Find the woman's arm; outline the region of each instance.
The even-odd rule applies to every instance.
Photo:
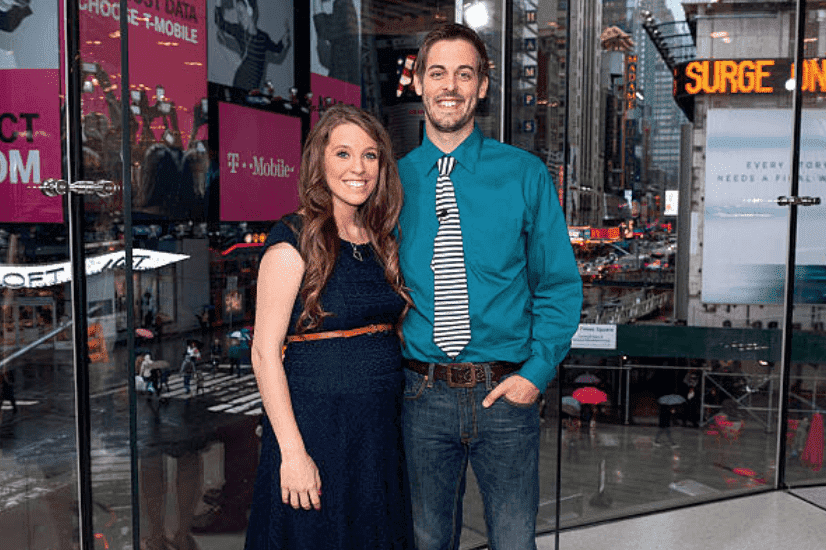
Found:
[[[282,361],[282,348],[287,332],[291,312],[300,287],[305,267],[298,251],[287,243],[278,243],[266,252],[260,264],[258,282],[255,327],[255,336],[252,349],[252,364],[265,410],[271,423],[281,451],[282,462],[280,470],[281,478],[282,502],[290,504],[293,508],[320,509],[320,498],[321,480],[315,463],[307,453],[294,416],[289,389]]]

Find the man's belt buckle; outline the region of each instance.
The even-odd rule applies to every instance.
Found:
[[[473,388],[477,384],[476,373],[476,368],[474,364],[470,363],[461,363],[447,366],[447,383],[450,388]]]

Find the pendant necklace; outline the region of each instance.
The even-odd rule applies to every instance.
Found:
[[[352,248],[352,254],[355,259],[359,261],[363,261],[363,256],[359,248],[360,245],[357,245],[351,242],[350,243],[350,244]]]
[[[364,257],[360,248],[362,245],[356,243],[350,238],[348,234],[342,231],[340,235],[342,239],[349,243],[352,248],[352,254],[355,259],[361,262],[364,262]]]

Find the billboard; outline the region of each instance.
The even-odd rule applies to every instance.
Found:
[[[287,116],[229,103],[220,102],[218,107],[219,139],[220,219],[224,221],[268,221],[278,219],[285,214],[295,211],[298,207],[298,174],[301,157],[301,122],[299,118]]]
[[[17,3],[13,2],[0,4],[0,116],[0,222],[21,223],[63,223],[62,202],[61,197],[45,197],[38,188],[39,184],[50,178],[61,178],[60,89],[58,33],[58,3]]]
[[[211,82],[241,89],[245,91],[266,89],[268,83],[272,85],[272,94],[286,98],[290,97],[289,89],[294,85],[294,50],[293,46],[294,26],[293,2],[289,0],[274,1],[258,0],[208,0],[206,6],[209,23],[209,42],[208,77]]]
[[[777,197],[789,195],[792,130],[792,111],[782,109],[710,109],[707,118],[705,201],[702,247],[702,301],[708,303],[747,304],[779,304],[783,302],[785,264],[787,256],[788,207],[778,206]],[[796,258],[795,303],[826,304],[826,244],[822,228],[826,226],[826,206],[799,207]],[[826,147],[826,111],[805,110],[802,119],[799,189],[799,196],[823,197],[826,189],[826,161],[822,154]]]

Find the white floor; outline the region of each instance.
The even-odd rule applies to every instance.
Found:
[[[767,493],[630,519],[563,533],[559,536],[561,550],[755,550],[826,550],[826,510],[783,491],[774,491]],[[824,499],[823,488],[808,490],[796,490],[803,498],[820,505]],[[556,548],[553,535],[537,539],[538,550],[548,550]]]
[[[826,487],[793,490],[803,498],[789,493],[778,491],[649,515],[566,532],[560,535],[560,550],[826,550]],[[243,547],[244,534],[195,537],[201,550],[221,550]],[[553,534],[537,538],[537,550],[555,550],[555,540]]]

